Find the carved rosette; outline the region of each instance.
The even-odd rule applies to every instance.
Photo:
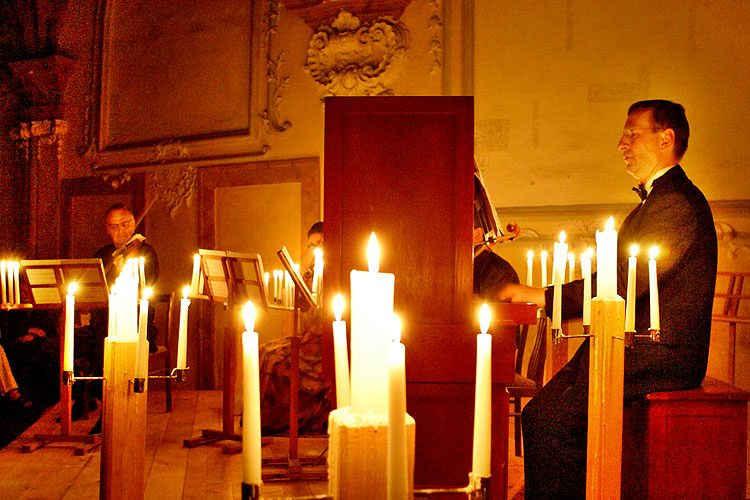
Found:
[[[187,206],[191,206],[192,197],[197,181],[197,169],[192,166],[188,165],[177,168],[166,166],[158,167],[147,174],[150,181],[151,188],[155,191],[156,197],[166,203],[169,209],[170,217],[175,217],[176,210],[184,201]]]
[[[324,86],[327,95],[350,95],[365,96],[394,94],[389,86],[404,66],[409,43],[408,31],[404,24],[387,17],[380,17],[368,24],[362,24],[357,17],[346,11],[341,11],[330,26],[322,26],[313,35],[308,46],[306,70],[318,83]]]

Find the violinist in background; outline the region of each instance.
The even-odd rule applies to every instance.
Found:
[[[145,281],[147,287],[151,287],[158,277],[159,269],[157,254],[151,245],[145,242],[145,237],[139,234],[134,234],[136,226],[133,212],[125,204],[119,203],[110,206],[106,213],[106,230],[113,243],[101,247],[93,256],[102,259],[108,283],[111,288],[122,269],[128,259],[144,257]]]
[[[97,250],[93,257],[102,259],[108,285],[111,289],[128,259],[144,257],[144,270],[146,287],[152,287],[158,277],[159,266],[156,252],[152,246],[145,242],[145,237],[134,233],[136,226],[135,218],[129,207],[121,203],[116,203],[108,208],[105,216],[106,230],[112,242]],[[100,375],[103,370],[104,339],[107,335],[108,321],[107,308],[92,309],[89,325],[76,329],[76,350],[75,369],[77,375]],[[74,384],[73,389],[74,402],[72,416],[75,421],[83,412],[82,396],[83,384]],[[154,313],[150,310],[147,335],[150,353],[156,351],[155,339],[158,333],[152,319]],[[91,390],[92,397],[100,397],[101,385],[95,383]],[[89,401],[89,408],[95,408],[95,401]]]

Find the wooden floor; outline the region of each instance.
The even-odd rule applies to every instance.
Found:
[[[218,429],[221,421],[221,391],[177,391],[173,393],[173,412],[164,413],[164,391],[154,391],[149,394],[146,459],[146,499],[239,500],[242,474],[241,454],[228,455],[224,453],[224,443],[213,443],[189,449],[183,447],[183,440],[200,434],[201,429]],[[0,499],[25,500],[91,500],[99,498],[100,448],[95,445],[86,445],[84,456],[74,456],[74,445],[65,443],[51,443],[31,453],[20,453],[21,446],[33,443],[33,435],[39,433],[57,433],[59,425],[55,421],[57,409],[48,409],[40,420],[12,443],[0,451]],[[265,482],[261,491],[264,499],[325,494],[328,484],[324,481],[299,482]],[[512,431],[511,427],[509,499],[522,500],[522,460],[513,456]],[[300,440],[300,458],[320,457],[324,465],[327,438],[306,438]],[[286,457],[289,442],[284,438],[273,438],[272,442],[263,447],[263,459],[277,459]],[[74,422],[73,434],[86,434],[99,417],[95,412],[88,421]]]

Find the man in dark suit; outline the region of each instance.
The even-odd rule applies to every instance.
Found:
[[[687,148],[689,128],[682,105],[662,100],[639,101],[630,107],[618,149],[622,152],[627,169],[639,182],[637,190],[645,197],[624,221],[618,235],[618,295],[626,297],[629,248],[634,244],[646,250],[655,245],[659,247],[658,277],[661,323],[661,343],[641,342],[625,351],[625,404],[650,392],[687,389],[699,386],[705,375],[708,356],[711,315],[717,264],[717,241],[712,215],[706,199],[687,177],[679,163]],[[574,356],[525,408],[522,415],[525,462],[526,500],[562,498],[570,499],[585,498],[589,347],[587,339]],[[638,334],[648,334],[649,322],[648,266],[639,264],[636,281],[636,330]],[[544,289],[516,285],[505,287],[499,294],[500,299],[536,303],[546,308],[549,316],[552,308],[552,287]],[[582,281],[575,281],[563,286],[562,302],[564,318],[579,317],[582,312]]]

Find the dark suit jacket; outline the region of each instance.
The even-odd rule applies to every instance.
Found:
[[[642,205],[638,205],[623,222],[618,235],[618,294],[625,298],[627,287],[628,259],[632,244],[638,244],[640,248],[636,277],[636,329],[639,334],[647,334],[650,322],[648,265],[648,251],[654,244],[658,246],[657,268],[660,308],[661,344],[653,345],[650,341],[638,343],[634,348],[625,350],[625,392],[626,398],[650,392],[698,387],[704,377],[707,363],[717,262],[717,239],[710,207],[702,193],[687,177],[678,164],[653,183],[652,191]],[[563,285],[562,304],[563,318],[579,317],[582,313],[583,285],[581,280]],[[552,289],[548,288],[546,296],[548,315],[552,308]],[[595,279],[591,281],[595,292]]]

